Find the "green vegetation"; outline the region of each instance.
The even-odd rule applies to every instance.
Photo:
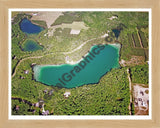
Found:
[[[82,21],[88,29],[82,29],[80,33],[76,35],[70,35],[71,28],[56,28],[52,36],[48,36],[48,31],[52,28],[47,28],[38,34],[33,34],[27,35],[20,30],[19,24],[23,18],[31,19],[31,16],[23,13],[16,14],[12,23],[12,47],[11,51],[12,57],[12,98],[15,97],[28,101],[33,104],[38,102],[40,99],[44,100],[45,110],[49,110],[50,114],[55,115],[125,115],[129,114],[128,106],[129,104],[129,86],[126,67],[112,70],[102,77],[102,78],[98,84],[85,85],[80,87],[67,90],[64,88],[51,87],[35,81],[33,78],[32,64],[42,65],[43,64],[61,64],[65,63],[65,57],[69,56],[73,61],[77,61],[83,57],[88,51],[92,45],[98,44],[119,42],[122,46],[120,52],[120,59],[129,60],[134,56],[144,56],[148,61],[148,13],[146,12],[64,12],[51,26],[59,25],[63,23],[71,24],[75,21]],[[33,106],[16,99],[17,100],[12,100],[12,115],[38,115],[42,114],[42,109]],[[131,70],[131,78],[133,83],[148,84],[148,64],[144,65],[138,65],[133,67],[129,67]],[[26,51],[22,51],[22,47],[27,39],[33,39],[41,45],[44,46],[42,50],[32,52]],[[118,39],[111,33],[113,29],[121,30]],[[102,36],[108,32],[110,38],[112,38],[111,42],[106,41]],[[137,27],[144,48],[141,48],[137,35]],[[35,23],[46,27],[46,23],[42,21],[32,21]],[[66,91],[70,91],[71,95],[66,99],[63,95]],[[53,94],[43,93],[46,89],[49,91],[54,90]],[[74,52],[71,51],[77,48],[85,42],[88,42]],[[136,43],[136,47],[133,46],[132,34],[134,35],[134,39]],[[118,15],[117,19],[109,20],[114,15]],[[14,110],[18,104],[19,110]],[[134,113],[134,107],[132,107],[132,113]],[[23,73],[27,70],[28,74]],[[70,51],[71,53],[65,53]]]
[[[148,49],[143,50],[145,51],[145,60],[149,60],[149,53]]]
[[[12,51],[11,49],[12,53],[12,73],[14,69],[18,62],[21,58],[21,56],[25,55],[24,54],[21,49],[21,45],[22,43],[26,38],[25,34],[21,31],[18,24],[12,24]]]
[[[68,23],[68,24],[73,22],[74,21],[81,21],[82,19],[80,14],[75,12],[63,12],[64,15],[59,16],[56,20],[51,26],[63,24],[61,23]]]
[[[148,86],[149,82],[149,69],[148,64],[144,64],[146,65],[138,65],[129,69],[131,69],[131,78],[133,83],[138,83],[147,84]]]
[[[32,83],[28,82],[27,84],[21,82],[17,89],[16,96],[18,92],[19,97],[21,97],[22,93],[26,100],[32,101],[33,104],[34,102],[39,100],[39,98],[43,99],[45,102],[45,109],[53,112],[53,115],[128,115],[129,113],[128,107],[129,103],[129,89],[127,75],[126,68],[122,68],[124,69],[115,69],[110,72],[102,78],[98,84],[86,85],[77,88],[69,89],[66,90],[71,92],[71,96],[70,97],[66,99],[63,95],[65,91],[64,87],[62,89],[55,87],[44,86],[41,84],[37,85],[39,86],[34,85],[38,82]],[[24,107],[23,110],[16,114],[22,114],[22,115],[26,113],[28,109],[36,109],[32,106],[30,106],[26,105],[29,107]],[[54,91],[52,95],[47,95],[49,94],[42,91],[46,89],[47,88],[49,90],[54,89]],[[18,104],[17,101],[13,101],[14,104],[13,107]],[[40,93],[41,97],[37,97],[38,93]],[[25,105],[21,101],[20,105]],[[45,88],[41,88],[41,87],[45,87]]]
[[[14,17],[18,14],[20,13],[18,12],[12,12],[12,16],[10,17]]]
[[[133,35],[132,33],[132,37],[135,44],[135,47],[141,47],[140,44],[137,34],[138,33],[134,33]]]
[[[148,42],[144,35],[145,34],[141,31],[138,31],[143,44],[144,48],[147,48],[148,46]]]
[[[22,50],[25,51],[34,51],[41,50],[44,48],[41,46],[35,41],[31,39],[26,39],[21,46]]]
[[[39,113],[40,109],[38,108],[33,107],[31,104],[30,102],[30,104],[26,103],[23,101],[19,99],[20,100],[15,99],[17,100],[13,99],[12,100],[12,106],[11,104],[12,108],[12,115],[39,115]]]
[[[16,17],[14,17],[13,24],[16,24],[20,22],[23,18],[28,18],[29,20],[32,16],[24,13],[23,13],[16,14]]]
[[[70,34],[71,28],[63,28],[65,29],[60,28],[56,28],[56,29],[54,33],[55,36],[61,36],[66,37],[70,36]]]
[[[126,69],[118,70],[115,69],[110,72],[102,78],[99,84],[87,85],[86,85],[82,87],[71,89],[71,95],[68,99],[64,99],[63,97],[56,99],[58,100],[53,101],[55,104],[54,111],[54,115],[128,115],[129,113],[128,107],[129,103],[129,90],[127,76]]]
[[[140,56],[145,56],[145,54],[144,49],[140,49],[142,48],[138,49],[133,49],[131,55]]]
[[[47,28],[47,25],[45,21],[39,20],[32,20],[32,22],[44,28]]]

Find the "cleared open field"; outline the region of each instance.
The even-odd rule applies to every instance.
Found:
[[[48,31],[48,36],[53,36],[53,34],[56,28],[62,28],[62,29],[66,28],[70,28],[74,30],[78,30],[85,29],[86,30],[90,27],[86,27],[84,23],[85,22],[74,22],[71,24],[62,23],[61,25],[58,25],[50,27],[50,29]]]
[[[137,34],[132,34],[132,37],[134,41],[136,47],[141,47],[140,44]]]
[[[29,14],[32,14],[32,16],[31,20],[41,20],[46,21],[47,26],[49,29],[51,25],[60,15],[64,15],[63,14],[62,12],[33,12]]]
[[[134,101],[135,115],[148,115],[149,105],[149,89],[147,85],[135,84],[133,84],[133,93]]]
[[[147,48],[148,46],[148,42],[144,35],[145,34],[141,31],[138,31],[140,38],[143,44],[144,48]]]

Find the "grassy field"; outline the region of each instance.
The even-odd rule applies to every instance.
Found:
[[[32,22],[38,25],[44,27],[42,28],[47,28],[47,25],[45,21],[39,20],[32,20]]]
[[[142,43],[145,49],[146,48],[148,47],[148,42],[144,35],[144,32],[140,31],[139,32],[139,33]]]
[[[74,22],[72,21],[81,21],[82,19],[80,14],[75,12],[63,12],[63,15],[59,16],[51,26],[60,25],[60,24],[65,23],[70,24]]]
[[[132,37],[135,44],[135,47],[141,47],[140,44],[137,34],[138,33],[134,33],[133,35],[132,33]]]
[[[63,23],[59,25],[53,26],[49,29],[48,35],[51,36],[53,36],[56,29],[61,28],[62,30],[68,28],[76,30],[82,30],[82,29],[86,30],[89,28],[85,26],[84,22],[76,22],[74,21],[73,23],[69,24]],[[61,34],[62,33],[58,34],[61,35]]]

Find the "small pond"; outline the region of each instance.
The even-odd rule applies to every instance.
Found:
[[[22,31],[23,32],[29,34],[38,34],[39,33],[43,30],[45,29],[41,27],[32,23],[31,21],[26,18],[24,18],[20,23],[20,28]]]
[[[116,38],[118,38],[120,34],[121,30],[117,29],[112,29],[113,33],[114,33]]]
[[[43,48],[43,47],[39,45],[36,41],[29,39],[27,39],[24,43],[22,47],[23,51],[33,51],[42,50]]]

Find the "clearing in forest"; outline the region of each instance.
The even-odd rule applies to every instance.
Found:
[[[50,27],[49,31],[48,32],[48,36],[53,36],[53,34],[56,28],[63,28],[61,29],[67,28],[71,28],[71,31],[74,31],[72,30],[77,31],[81,31],[79,30],[84,29],[86,30],[90,27],[85,26],[84,22],[75,22],[75,21],[71,24],[63,23],[60,25],[58,25]],[[79,33],[78,32],[78,34],[79,34]]]
[[[41,20],[46,22],[48,28],[50,28],[52,23],[54,23],[54,22],[60,15],[64,15],[63,14],[62,12],[34,12],[36,13],[32,13],[32,17],[31,20]]]

